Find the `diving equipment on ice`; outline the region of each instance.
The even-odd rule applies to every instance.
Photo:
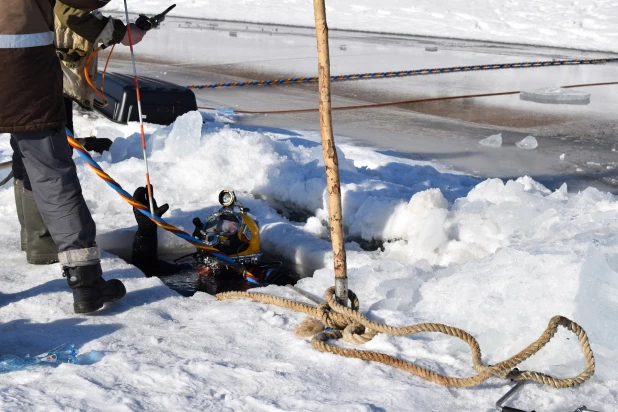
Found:
[[[244,207],[236,198],[234,192],[224,189],[219,196],[219,201],[223,207],[218,212],[207,217],[203,223],[198,217],[192,221],[196,227],[193,236],[218,249],[240,263],[257,263],[261,259],[259,225],[249,214],[250,210]]]
[[[193,236],[216,248],[238,263],[238,266],[229,265],[208,254],[198,251],[196,258],[199,262],[198,272],[207,285],[208,292],[215,293],[222,288],[222,283],[240,281],[248,287],[275,283],[280,276],[281,262],[275,262],[263,263],[260,239],[259,222],[249,214],[250,210],[242,205],[233,191],[223,190],[219,195],[219,201],[223,207],[217,212],[207,217],[202,221],[198,216],[192,220],[195,226]]]

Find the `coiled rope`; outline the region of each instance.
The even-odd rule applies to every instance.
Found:
[[[615,58],[601,58],[560,60],[510,63],[476,65],[468,66],[459,66],[440,68],[432,68],[405,70],[401,71],[378,72],[350,74],[344,75],[334,75],[329,78],[334,82],[344,81],[389,78],[403,77],[438,74],[508,69],[548,67],[582,65],[592,65],[618,62],[618,57]],[[310,83],[318,82],[319,76],[313,76],[311,77],[295,77],[270,80],[261,80],[237,82],[229,82],[184,86],[188,89],[207,89],[227,87],[261,86],[284,85]]]
[[[129,204],[151,219],[156,225],[169,232],[185,240],[197,248],[207,253],[216,258],[221,260],[234,267],[240,267],[238,263],[225,254],[213,247],[208,245],[178,228],[168,223],[163,219],[155,214],[151,214],[150,210],[144,205],[136,200],[127,192],[109,175],[100,166],[91,156],[71,135],[67,128],[67,138],[70,146],[85,160],[92,170],[123,198]],[[255,276],[251,273],[243,269],[241,272],[248,281],[257,285],[261,285]]]
[[[248,299],[278,306],[304,313],[320,320],[307,320],[294,331],[297,336],[312,336],[311,343],[317,350],[347,357],[382,363],[411,373],[426,380],[445,386],[466,388],[479,385],[492,377],[514,380],[530,380],[556,388],[574,387],[581,384],[592,377],[595,371],[595,360],[586,332],[576,323],[562,316],[556,316],[551,319],[546,329],[539,338],[517,354],[494,365],[488,365],[483,362],[479,343],[473,336],[461,329],[437,323],[425,323],[401,327],[395,327],[370,320],[359,312],[360,303],[357,297],[352,291],[348,291],[352,308],[345,307],[336,301],[335,288],[331,286],[324,294],[326,301],[316,306],[275,296],[252,292],[229,292],[216,295],[218,300],[239,299]],[[326,342],[343,338],[348,343],[359,344],[368,342],[380,332],[396,336],[411,335],[424,332],[439,333],[458,338],[467,343],[471,350],[473,366],[477,374],[470,377],[460,378],[443,375],[405,360],[377,352],[343,348]],[[570,378],[557,378],[543,373],[532,371],[520,371],[515,367],[540,351],[553,337],[560,325],[577,336],[587,365],[580,374]]]

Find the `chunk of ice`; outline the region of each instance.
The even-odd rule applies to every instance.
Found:
[[[496,134],[498,135],[493,135],[478,142],[480,144],[487,147],[501,147],[502,143],[502,135],[500,134]]]
[[[520,141],[516,143],[516,146],[521,149],[534,149],[538,147],[538,143],[535,137],[533,136],[527,136],[527,137]]]
[[[618,363],[614,357],[607,358],[600,353],[598,349],[604,348],[606,353],[610,354],[618,352],[618,343],[615,326],[615,322],[618,315],[618,274],[609,265],[602,252],[596,246],[590,246],[580,272],[580,286],[575,300],[576,306],[574,317],[580,324],[585,326],[586,330],[597,356],[599,368],[596,373],[604,379],[616,379],[618,375],[616,368]]]
[[[530,101],[545,104],[563,104],[582,105],[586,105],[590,103],[590,93],[568,89],[558,88],[547,88],[543,89],[539,89],[530,91],[520,91],[520,100]]]
[[[165,142],[165,147],[177,156],[185,156],[194,152],[200,143],[201,131],[203,120],[201,114],[197,111],[189,112],[177,118],[174,124],[171,132]]]

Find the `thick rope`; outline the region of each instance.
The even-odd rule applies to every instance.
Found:
[[[425,323],[401,327],[395,327],[370,320],[358,311],[359,301],[353,292],[349,291],[351,309],[338,303],[335,296],[335,287],[330,287],[325,293],[326,302],[315,306],[279,297],[253,292],[233,292],[221,293],[216,296],[218,300],[237,299],[249,299],[291,309],[320,319],[329,329],[314,334],[311,341],[313,346],[322,352],[327,352],[343,356],[382,363],[411,373],[424,379],[444,386],[459,387],[471,387],[479,385],[492,377],[514,380],[530,380],[557,388],[573,387],[581,384],[592,377],[595,371],[595,360],[588,338],[584,330],[576,323],[562,316],[556,316],[551,319],[547,328],[537,340],[515,355],[506,360],[494,365],[483,364],[479,343],[473,336],[461,329],[437,323]],[[468,344],[472,353],[472,363],[477,375],[464,378],[451,377],[437,373],[404,360],[377,352],[343,348],[326,343],[330,340],[343,339],[348,342],[358,344],[366,343],[379,333],[384,333],[396,336],[412,335],[424,332],[440,333],[461,339]],[[587,365],[579,375],[569,378],[558,378],[535,371],[520,371],[515,367],[540,351],[554,336],[560,325],[577,335]]]
[[[342,81],[374,79],[404,77],[424,75],[491,70],[524,68],[547,67],[578,65],[589,65],[610,63],[614,63],[618,62],[618,58],[596,58],[592,59],[579,59],[525,62],[494,64],[488,64],[468,66],[458,66],[442,68],[431,68],[383,72],[361,73],[342,75],[334,75],[330,77],[331,81]],[[262,86],[314,83],[318,81],[318,76],[311,77],[296,77],[267,80],[261,80],[238,82],[227,82],[197,85],[192,85],[184,86],[188,89],[203,89],[227,87]]]

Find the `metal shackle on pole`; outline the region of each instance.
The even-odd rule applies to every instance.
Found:
[[[318,60],[318,76],[320,124],[322,140],[322,145],[326,171],[327,187],[329,198],[330,230],[334,261],[336,296],[340,303],[347,306],[348,296],[347,266],[344,236],[343,232],[341,192],[338,159],[332,128],[330,81],[330,64],[328,38],[328,30],[326,18],[325,0],[314,0],[314,9],[316,29]]]

